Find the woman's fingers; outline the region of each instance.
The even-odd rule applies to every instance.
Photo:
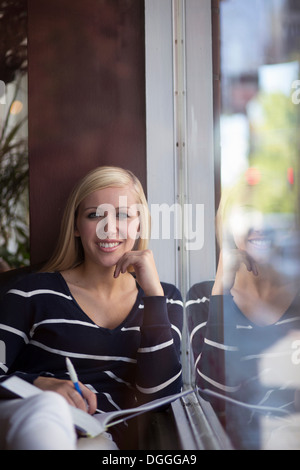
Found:
[[[257,266],[254,260],[250,257],[246,251],[235,249],[230,250],[221,250],[213,291],[213,295],[222,295],[222,294],[230,291],[234,284],[236,275],[242,264],[244,264],[249,272],[251,272],[256,276],[258,275],[258,271]]]
[[[68,380],[66,385],[68,388],[66,389],[67,393],[67,400],[71,405],[84,411],[86,411],[90,414],[94,414],[96,410],[97,406],[97,399],[95,394],[81,383],[79,381],[80,391],[81,389],[81,394],[75,389],[73,383]]]
[[[239,251],[240,255],[240,264],[243,263],[246,265],[247,269],[249,272],[253,272],[254,275],[258,275],[257,265],[256,264],[252,257],[246,252],[244,251]]]
[[[97,406],[97,399],[96,394],[89,389],[85,386],[83,384],[79,383],[84,399],[86,403],[88,412],[89,414],[93,414],[96,412]]]
[[[141,251],[133,251],[125,253],[118,262],[115,270],[114,277],[118,277],[121,273],[125,273],[129,266],[132,266],[135,272],[136,278],[137,281],[144,291],[146,295],[164,295],[157,271],[152,251],[150,250],[145,250]]]
[[[68,380],[62,380],[50,377],[43,377],[41,376],[36,379],[34,383],[37,387],[43,390],[49,390],[54,391],[58,393],[64,397],[70,405],[88,412],[91,414],[95,413],[97,406],[97,401],[96,396],[94,393],[81,383],[79,383],[81,392],[83,396],[76,390],[72,381]]]

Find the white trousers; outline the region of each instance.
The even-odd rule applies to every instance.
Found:
[[[82,438],[78,439],[73,424],[69,406],[64,398],[57,393],[45,391],[32,397],[25,399],[0,400],[0,450],[95,450],[99,449],[106,450],[118,450],[116,445],[106,432],[97,437],[92,439],[88,438]]]

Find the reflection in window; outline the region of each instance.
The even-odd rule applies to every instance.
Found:
[[[283,0],[265,1],[225,0],[220,2],[221,30],[221,83],[222,109],[220,118],[221,138],[221,172],[222,194],[220,207],[217,216],[217,234],[221,253],[215,280],[193,285],[188,295],[187,306],[194,379],[201,395],[212,403],[235,448],[242,449],[300,449],[300,285],[299,226],[299,108],[297,90],[299,77],[300,7],[298,2]]]

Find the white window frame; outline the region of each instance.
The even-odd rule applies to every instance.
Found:
[[[215,176],[213,98],[212,37],[211,0],[145,0],[146,91],[147,161],[147,188],[149,205],[156,204],[202,204],[204,208],[204,222],[203,226],[204,242],[201,249],[190,251],[185,250],[185,240],[151,240],[150,246],[153,251],[161,280],[175,284],[181,290],[184,300],[189,288],[195,283],[215,277],[216,264],[215,221]],[[231,449],[231,445],[210,404],[194,393],[172,404],[173,415],[180,442],[180,449]],[[185,384],[191,386],[189,356],[189,341],[185,316],[182,352],[183,375]]]
[[[147,157],[147,186],[150,209],[152,204],[181,204],[204,205],[204,226],[199,228],[203,231],[204,243],[201,249],[189,251],[185,249],[185,240],[151,240],[150,246],[153,250],[161,280],[177,285],[184,297],[186,292],[194,283],[214,277],[216,264],[214,219],[215,214],[213,113],[211,0],[145,0],[146,97]]]

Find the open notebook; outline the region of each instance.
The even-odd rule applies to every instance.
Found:
[[[74,424],[78,432],[82,435],[90,437],[94,437],[104,432],[110,427],[123,421],[125,421],[140,414],[163,406],[171,402],[192,392],[194,390],[190,389],[179,393],[149,402],[148,403],[137,407],[105,413],[99,413],[92,416],[81,410],[72,406],[70,408]],[[43,392],[42,390],[31,384],[16,376],[12,376],[0,383],[0,399],[27,398]]]

